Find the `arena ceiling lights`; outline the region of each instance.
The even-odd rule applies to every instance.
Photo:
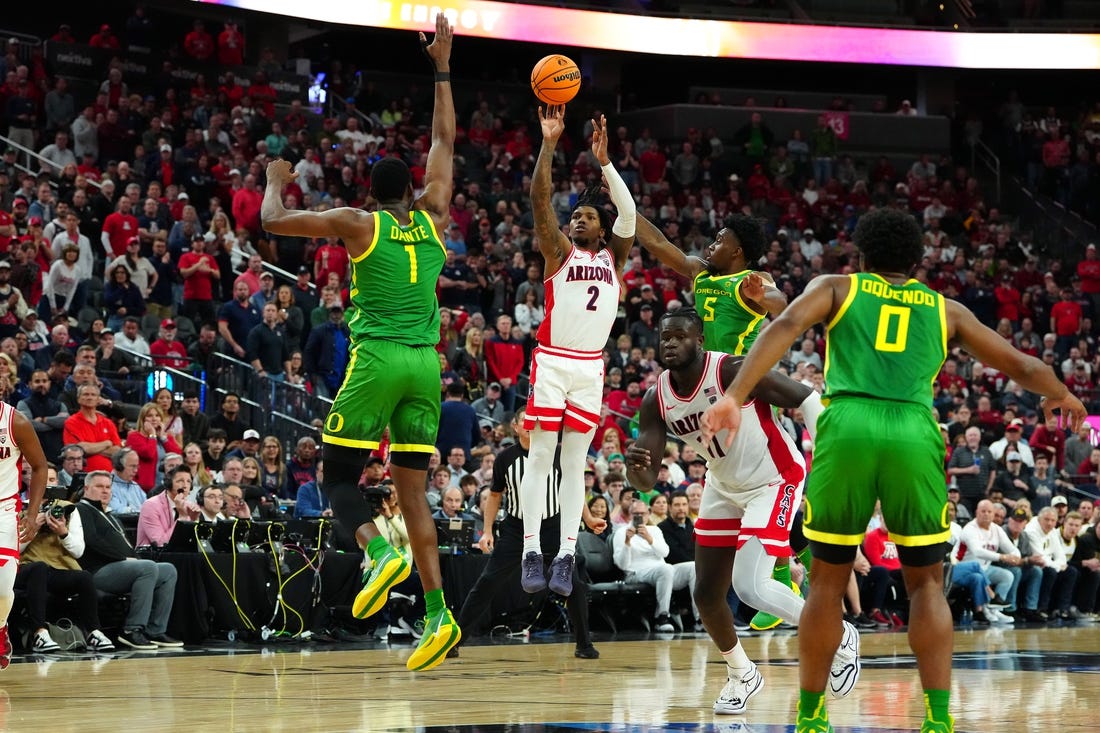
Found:
[[[460,35],[539,43],[554,46],[575,46],[668,55],[985,69],[1100,69],[1100,34],[1008,33],[979,33],[802,25],[653,17],[474,0],[426,3],[391,0],[309,0],[192,0],[201,2],[338,24],[404,30],[432,31],[434,13],[442,9]]]

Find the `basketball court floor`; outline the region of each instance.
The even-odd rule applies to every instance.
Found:
[[[725,681],[724,664],[705,635],[611,637],[596,635],[600,660],[576,660],[568,636],[462,646],[460,656],[427,673],[406,672],[403,662],[412,647],[375,642],[353,645],[300,644],[213,646],[179,652],[124,652],[109,656],[19,657],[0,676],[0,730],[147,733],[166,731],[261,731],[265,732],[358,731],[385,733],[557,733],[564,731],[774,733],[790,731],[797,694],[797,637],[790,631],[772,631],[744,638],[746,650],[761,666],[766,685],[743,716],[713,716],[711,705]],[[958,732],[1019,731],[1082,733],[1100,730],[1100,624],[1048,628],[956,630],[952,710]],[[830,703],[830,715],[837,732],[917,731],[922,717],[921,694],[904,632],[875,632],[862,634],[863,676],[850,698]]]

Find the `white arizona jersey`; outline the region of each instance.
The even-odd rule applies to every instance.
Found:
[[[540,346],[549,346],[581,352],[600,352],[605,346],[619,308],[620,285],[611,251],[605,247],[594,254],[574,246],[558,270],[545,281],[545,318],[536,333]]]
[[[0,501],[15,497],[20,493],[21,481],[21,452],[14,438],[13,427],[15,408],[6,403],[0,403]]]
[[[657,381],[657,392],[660,414],[671,432],[691,446],[708,461],[708,474],[730,490],[750,490],[769,484],[787,475],[795,465],[804,471],[804,460],[789,435],[780,425],[771,406],[761,400],[750,401],[741,408],[741,425],[729,449],[724,446],[729,433],[723,429],[709,444],[702,443],[701,420],[703,414],[724,392],[720,376],[721,364],[729,355],[719,352],[706,352],[703,376],[689,396],[680,396],[672,389],[669,370],[664,371]]]

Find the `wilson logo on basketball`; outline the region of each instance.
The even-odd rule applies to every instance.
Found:
[[[574,71],[556,76],[552,79],[555,83],[564,81],[579,80],[581,76],[579,71]]]

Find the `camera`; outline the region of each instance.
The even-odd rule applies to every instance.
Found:
[[[61,504],[58,499],[50,499],[42,503],[40,511],[46,513],[55,519],[67,521],[72,513],[77,507],[73,504]],[[41,528],[44,532],[50,530],[48,523],[44,523]]]

